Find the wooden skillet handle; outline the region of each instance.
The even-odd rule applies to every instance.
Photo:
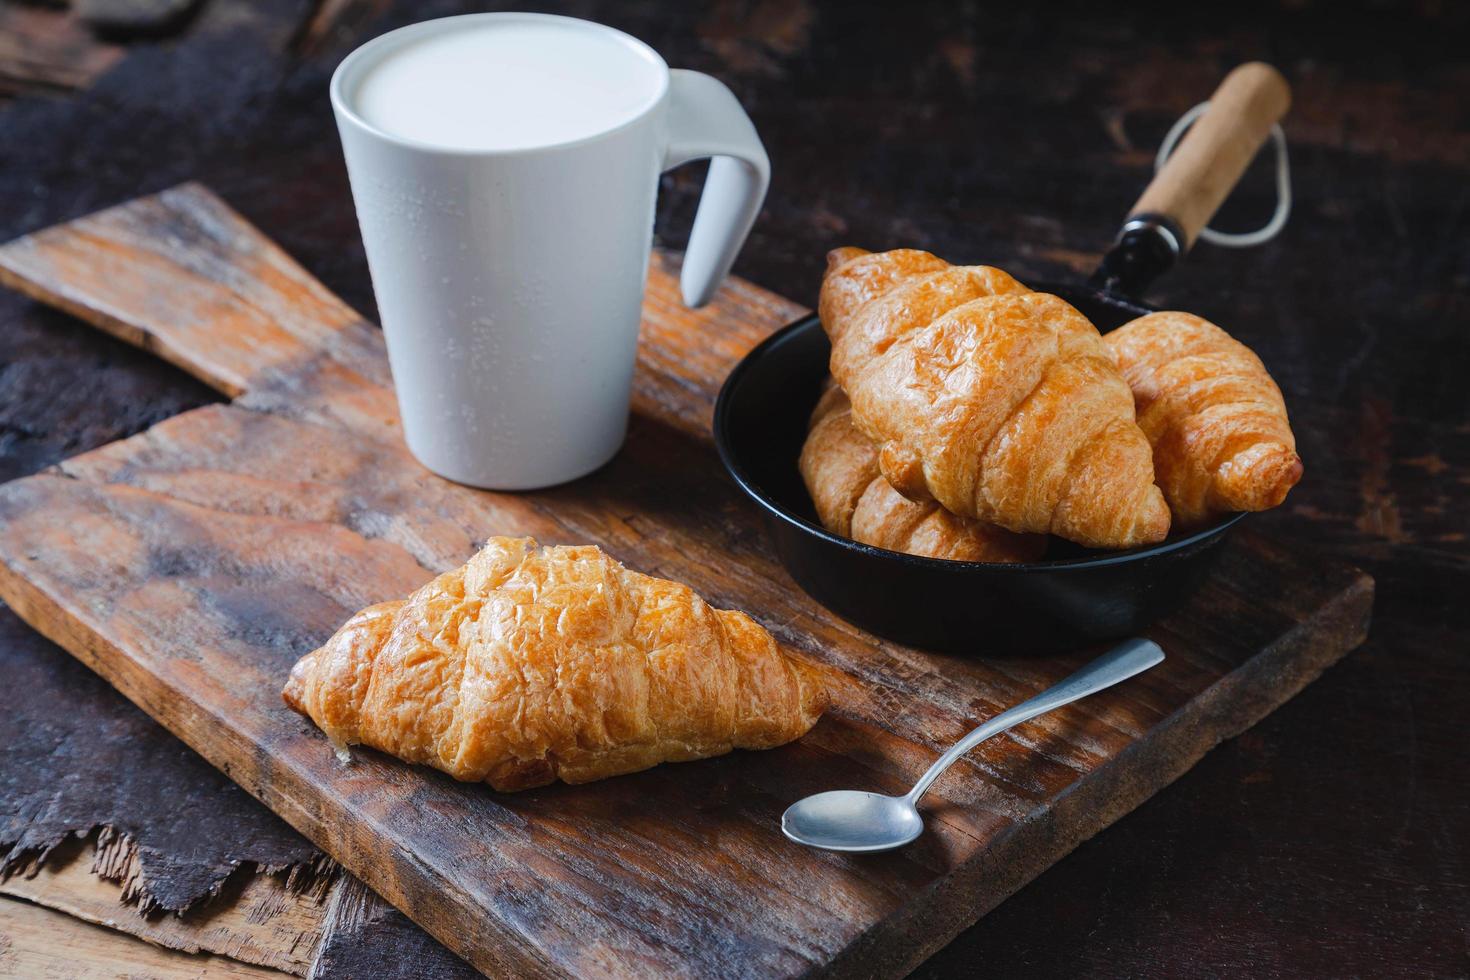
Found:
[[[1274,126],[1284,116],[1290,106],[1290,88],[1276,68],[1261,62],[1251,62],[1231,70],[1211,97],[1208,110],[1196,121],[1131,210],[1130,219],[1158,215],[1169,219],[1183,232],[1184,241],[1179,243],[1181,253],[1189,248],[1234,187]]]

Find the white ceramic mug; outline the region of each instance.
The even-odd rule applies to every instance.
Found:
[[[424,22],[381,35],[346,57],[333,76],[331,91],[409,448],[430,470],[458,482],[507,491],[566,482],[598,468],[624,441],[659,173],[691,159],[713,157],[682,270],[682,296],[691,307],[707,303],[734,260],[764,199],[769,163],[754,127],[729,89],[709,75],[671,70],[649,46],[619,31],[586,21],[538,14],[484,13]]]

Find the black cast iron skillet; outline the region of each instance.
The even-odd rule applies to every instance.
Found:
[[[845,619],[882,637],[926,649],[965,654],[1046,653],[1132,634],[1183,602],[1208,575],[1240,513],[1198,532],[1173,536],[1159,545],[1119,552],[1091,551],[1054,538],[1041,562],[990,565],[922,558],[865,545],[826,531],[819,523],[796,466],[809,418],[827,373],[830,345],[815,315],[781,329],[749,353],[726,379],[715,408],[714,436],[723,463],[744,492],[759,505],[778,555],[795,581],[815,599]],[[1235,69],[1215,93],[1209,107],[1140,199],[1119,238],[1087,286],[1031,285],[1065,298],[1105,332],[1154,310],[1137,298],[1145,287],[1176,262],[1228,193],[1290,101],[1285,82],[1270,66],[1254,64]]]

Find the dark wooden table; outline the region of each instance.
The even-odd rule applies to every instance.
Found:
[[[1284,540],[1361,564],[1379,580],[1371,642],[1247,735],[1220,746],[1187,776],[1027,887],[922,967],[921,975],[1460,976],[1470,972],[1470,786],[1462,756],[1470,699],[1464,664],[1470,649],[1470,383],[1470,17],[1454,5],[1250,4],[1213,15],[1189,4],[1123,12],[1103,4],[863,8],[844,3],[579,3],[533,6],[604,20],[650,41],[674,65],[708,71],[730,83],[754,117],[774,161],[772,193],[736,271],[753,281],[810,304],[828,247],[921,245],[955,260],[999,263],[1026,280],[1086,276],[1145,181],[1161,134],[1235,63],[1260,57],[1279,65],[1295,88],[1290,134],[1297,209],[1280,239],[1250,252],[1200,246],[1151,298],[1212,317],[1258,350],[1285,390],[1308,471],[1286,507],[1256,523]],[[355,307],[372,314],[372,298],[325,92],[330,69],[355,43],[395,25],[481,5],[336,0],[210,0],[152,29],[113,21],[100,40],[72,9],[0,4],[0,240],[190,178],[207,182]],[[127,838],[135,896],[165,909],[194,906],[236,866],[310,868],[311,848],[71,661],[0,610],[0,658],[11,708],[0,721],[0,858],[19,867],[71,832]],[[175,370],[9,293],[0,295],[0,479],[23,475],[216,397]],[[692,166],[665,178],[656,233],[664,246],[683,246],[702,174]],[[1272,184],[1261,162],[1216,223],[1237,230],[1260,222],[1272,207]],[[318,964],[323,976],[363,975],[341,949]],[[422,935],[395,922],[399,952],[422,949]]]

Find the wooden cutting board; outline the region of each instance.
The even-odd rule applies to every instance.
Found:
[[[763,541],[756,513],[721,471],[707,431],[714,396],[728,369],[763,336],[803,312],[795,304],[734,279],[704,311],[681,308],[671,259],[657,255],[651,271],[627,447],[604,470],[564,488],[504,495],[455,486],[421,469],[402,446],[381,335],[203,187],[188,184],[0,247],[0,280],[166,358],[234,397],[0,488],[0,593],[30,624],[70,651],[442,941],[486,971],[519,975],[899,975],[1066,853],[1184,772],[1210,747],[1256,722],[1365,638],[1373,587],[1367,575],[1239,533],[1211,581],[1187,608],[1150,631],[1169,653],[1166,663],[1125,684],[987,742],[941,779],[927,799],[930,833],[890,855],[844,856],[803,849],[780,836],[778,816],[793,799],[829,788],[905,789],[944,746],[982,719],[1060,679],[1091,655],[1000,661],[936,656],[880,641],[840,621],[794,587]],[[633,568],[685,581],[717,605],[749,610],[794,653],[826,668],[836,706],[802,741],[767,753],[739,753],[586,785],[502,795],[364,750],[344,767],[312,726],[285,708],[278,694],[290,666],[362,605],[402,595],[467,557],[490,534],[528,534],[550,543],[595,542]]]

